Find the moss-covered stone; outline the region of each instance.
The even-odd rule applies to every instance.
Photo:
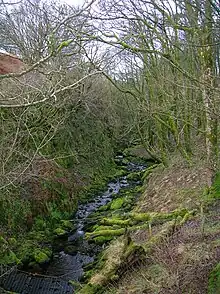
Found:
[[[50,261],[50,258],[46,251],[47,250],[41,250],[39,249],[35,251],[34,254],[34,258],[37,263],[42,264],[46,263]]]
[[[110,226],[115,225],[123,226],[127,226],[132,224],[132,220],[130,219],[125,219],[125,220],[118,218],[104,218],[101,220],[101,224]]]
[[[88,238],[88,239],[100,236],[111,236],[111,237],[115,236],[119,236],[125,233],[125,229],[123,228],[119,229],[113,230],[110,229],[106,230],[102,230],[94,231],[90,233],[86,233],[86,238]]]
[[[125,159],[121,159],[123,160],[121,161],[123,165],[127,165],[129,162],[130,161],[126,158],[123,158]]]
[[[101,245],[112,240],[114,237],[112,236],[100,236],[93,238],[93,240],[96,244]]]
[[[67,230],[66,232],[65,230],[61,228],[58,228],[54,230],[54,233],[58,236],[65,236],[67,234]]]
[[[179,216],[185,216],[185,214],[189,212],[187,209],[183,208],[184,209],[177,209],[169,213],[142,213],[132,212],[130,215],[130,216],[133,220],[141,222],[142,221],[149,221],[154,222],[162,220],[168,220],[177,218]]]
[[[125,201],[124,198],[117,198],[113,200],[110,205],[110,209],[112,210],[116,210],[121,209]]]

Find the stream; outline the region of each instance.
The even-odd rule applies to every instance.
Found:
[[[130,182],[127,180],[127,176],[122,176],[117,179],[113,182],[109,182],[108,185],[107,190],[103,193],[93,198],[89,203],[85,204],[80,204],[74,218],[74,222],[77,227],[75,232],[69,236],[67,240],[63,240],[62,245],[59,251],[54,254],[54,257],[46,271],[46,275],[58,276],[67,281],[71,280],[78,281],[82,277],[83,273],[83,266],[94,261],[95,256],[99,253],[102,247],[95,244],[90,244],[86,241],[84,237],[88,221],[88,217],[99,208],[109,203],[113,199],[113,195],[119,194],[120,190],[124,188],[128,188],[135,185],[134,182]],[[129,172],[140,171],[146,169],[146,165],[129,162],[126,167]],[[118,161],[124,158],[121,156],[117,156]],[[68,249],[68,254],[66,250],[64,249]],[[136,184],[140,184],[138,181]]]
[[[92,219],[91,214],[97,212],[100,207],[104,206],[120,196],[120,192],[124,189],[128,191],[136,186],[141,184],[140,180],[135,180],[128,177],[131,172],[143,171],[147,168],[147,164],[139,164],[131,162],[123,163],[123,155],[117,155],[116,159],[119,166],[124,167],[127,171],[127,176],[121,176],[112,181],[109,182],[106,191],[95,196],[86,204],[79,204],[78,209],[72,220],[71,220],[74,224],[75,230],[65,237],[59,237],[54,245],[53,252],[53,258],[47,267],[44,272],[45,278],[41,277],[41,282],[37,281],[38,285],[38,288],[32,285],[36,281],[26,282],[28,290],[19,292],[20,293],[26,293],[30,294],[35,293],[39,294],[44,293],[71,293],[71,286],[68,286],[68,281],[72,280],[77,283],[83,276],[84,272],[83,267],[94,261],[98,254],[107,244],[99,245],[94,242],[88,242],[85,237],[85,234],[89,226],[96,224],[99,221],[96,219]],[[59,292],[56,285],[53,292],[53,288],[46,288],[46,277],[53,279],[59,279],[58,284],[65,282],[67,286],[68,290]],[[24,289],[19,283],[17,273],[12,278],[18,285],[16,284],[17,289]],[[16,290],[13,286],[9,288],[7,286],[8,290]],[[7,278],[3,283],[2,286],[7,285]],[[26,279],[28,279],[28,273],[26,273]],[[40,290],[42,289],[51,289],[49,290]]]

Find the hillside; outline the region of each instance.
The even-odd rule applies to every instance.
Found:
[[[213,174],[202,162],[189,165],[178,158],[174,158],[173,162],[166,168],[159,166],[155,168],[145,182],[144,189],[141,197],[133,211],[136,216],[136,220],[140,220],[136,229],[132,223],[128,227],[129,235],[121,236],[112,242],[103,254],[104,262],[100,269],[96,270],[88,282],[90,286],[84,287],[79,293],[126,293],[162,293],[166,294],[171,293],[190,293],[194,294],[203,293],[218,293],[220,288],[219,279],[219,270],[215,274],[216,278],[213,278],[212,270],[220,263],[220,221],[219,216],[220,202],[219,179],[218,175],[211,186]],[[115,218],[114,224],[118,223]]]

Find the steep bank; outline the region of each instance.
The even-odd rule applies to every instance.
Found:
[[[97,267],[91,273],[87,283],[78,293],[116,293],[120,294],[135,293],[173,293],[191,293],[195,294],[202,293],[218,293],[220,288],[219,281],[220,241],[220,225],[219,216],[220,204],[219,175],[214,176],[212,172],[204,162],[188,164],[179,158],[174,158],[167,169],[159,165],[146,180],[143,195],[131,214],[124,216],[109,218],[106,222],[115,224],[125,228],[120,237],[113,241],[103,254]]]

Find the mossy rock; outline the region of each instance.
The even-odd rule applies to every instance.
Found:
[[[218,263],[211,272],[209,276],[208,287],[208,294],[215,294],[219,293],[220,287],[220,263]]]
[[[110,209],[112,210],[116,210],[121,209],[124,203],[125,199],[123,198],[117,198],[113,200],[110,205]]]
[[[93,239],[100,236],[109,237],[119,236],[124,234],[125,233],[125,229],[123,228],[119,228],[121,229],[106,229],[102,230],[94,231],[90,233],[86,233],[86,238],[89,239]]]
[[[111,227],[107,225],[96,225],[93,227],[93,231],[96,231],[107,230],[111,229]]]
[[[54,233],[58,236],[65,236],[67,233],[67,231],[61,228],[58,228],[54,230]]]
[[[45,249],[43,250],[37,249],[34,253],[34,257],[35,261],[39,264],[44,264],[50,261],[50,253],[49,251]]]
[[[34,258],[33,254],[36,247],[36,244],[33,242],[34,241],[29,239],[24,241],[20,245],[19,249],[17,253],[18,258],[23,262],[21,263],[27,264],[31,262]]]
[[[128,219],[123,220],[123,219],[115,217],[116,218],[112,217],[114,218],[103,218],[101,221],[102,224],[108,226],[112,226],[112,228],[116,228],[116,229],[121,227],[122,226],[127,226],[131,224],[132,224],[132,220]]]
[[[93,240],[96,244],[101,245],[112,240],[114,237],[110,236],[100,236],[93,238]]]

